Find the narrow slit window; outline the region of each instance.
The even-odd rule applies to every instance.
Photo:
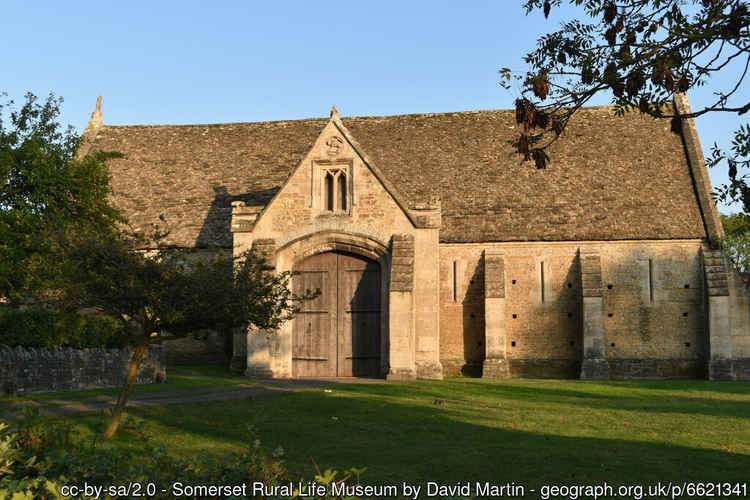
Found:
[[[326,210],[330,211],[334,211],[334,181],[333,176],[330,172],[325,175],[325,189],[326,197],[325,204]]]
[[[345,173],[341,173],[338,177],[338,185],[340,208],[343,212],[347,210],[347,181]]]
[[[453,301],[456,302],[457,300],[457,261],[453,261],[452,271],[453,271],[452,279],[453,293]]]
[[[653,263],[651,258],[649,258],[648,265],[648,274],[649,286],[650,302],[653,303],[654,301],[654,296],[653,273]]]
[[[544,303],[545,299],[545,293],[544,272],[544,263],[545,262],[541,261],[540,266],[541,289],[541,302]]]

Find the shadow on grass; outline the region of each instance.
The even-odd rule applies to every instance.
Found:
[[[711,382],[703,384],[692,381],[688,383],[665,381],[600,382],[528,380],[483,381],[460,379],[442,381],[440,386],[418,382],[398,385],[380,384],[346,388],[365,394],[383,397],[402,397],[406,391],[415,397],[426,398],[445,398],[446,392],[451,393],[454,400],[470,402],[479,398],[498,397],[503,400],[532,401],[547,404],[582,406],[599,410],[616,410],[708,415],[709,416],[746,418],[750,416],[750,386],[745,393],[740,386],[728,392],[714,391],[723,394],[747,396],[746,401],[705,397],[701,397],[700,393],[710,392],[711,384],[724,385]]]
[[[661,391],[687,390],[692,391],[711,392],[725,394],[746,395],[750,396],[750,382],[719,381],[697,380],[629,380],[625,381],[598,381],[595,383],[603,386],[624,387],[634,387],[642,389]]]
[[[247,423],[257,425],[265,446],[283,445],[294,476],[314,477],[312,459],[323,468],[369,467],[363,479],[370,484],[392,484],[407,482],[512,481],[533,488],[552,483],[587,484],[602,481],[618,484],[654,483],[661,481],[746,481],[750,463],[748,454],[711,449],[726,444],[701,435],[715,419],[697,416],[689,446],[670,436],[669,419],[659,417],[665,436],[641,436],[636,428],[626,438],[623,429],[611,430],[609,422],[617,417],[611,409],[631,409],[629,398],[614,397],[592,412],[585,407],[566,415],[564,406],[543,407],[532,402],[546,402],[559,391],[521,389],[514,395],[512,386],[482,384],[484,389],[494,391],[501,408],[483,409],[482,402],[454,402],[450,390],[473,390],[463,382],[458,388],[431,389],[435,384],[380,384],[334,387],[331,394],[320,390],[262,396],[249,400],[164,407],[131,409],[131,413],[145,419],[168,443],[176,434],[193,436],[189,446],[182,446],[183,453],[220,453],[229,448],[241,449],[245,444]],[[741,430],[726,423],[726,442],[750,436],[746,412]],[[434,396],[448,397],[444,406],[432,404]],[[592,405],[601,399],[578,397],[583,405]],[[574,398],[557,395],[567,405]],[[687,403],[682,411],[689,413],[691,403]],[[716,414],[735,413],[719,409]],[[588,435],[570,436],[578,432]],[[474,415],[467,423],[467,414]]]

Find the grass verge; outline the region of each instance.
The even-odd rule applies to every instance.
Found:
[[[168,371],[167,381],[162,384],[134,384],[131,394],[136,396],[146,394],[197,389],[220,388],[224,390],[242,389],[249,385],[256,385],[246,378],[230,377],[214,377],[208,378],[199,374],[193,375],[170,375]],[[47,392],[34,393],[27,396],[16,396],[12,397],[6,396],[0,397],[0,407],[4,403],[32,401],[50,403],[55,400],[77,400],[101,396],[117,396],[120,391],[120,387],[112,388],[88,389],[84,390]]]

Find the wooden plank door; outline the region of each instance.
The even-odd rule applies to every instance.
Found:
[[[292,361],[294,377],[307,377],[336,376],[337,372],[337,309],[337,254],[325,253],[308,257],[294,268],[301,273],[293,278],[293,288],[296,293],[301,294],[308,290],[320,289],[322,293],[314,300],[304,302],[293,323]]]
[[[338,376],[378,377],[380,373],[380,267],[376,262],[352,254],[338,254],[338,344],[339,348],[338,359]]]
[[[292,359],[294,377],[361,376],[376,377],[380,375],[380,268],[376,262],[355,255],[330,252],[308,257],[294,268],[300,273],[293,278],[294,293],[301,294],[307,290],[321,289],[321,294],[315,300],[304,302],[293,323]]]

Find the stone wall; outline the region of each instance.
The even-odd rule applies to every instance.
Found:
[[[612,365],[611,378],[651,377],[695,377],[703,374],[706,355],[705,317],[700,259],[700,241],[679,240],[675,241],[507,243],[487,245],[471,244],[443,244],[440,248],[440,331],[441,361],[447,374],[476,375],[485,353],[484,266],[482,254],[486,248],[502,249],[504,262],[506,352],[510,376],[575,377],[579,376],[583,350],[583,309],[580,261],[577,252],[584,247],[596,247],[601,262],[604,345],[605,355]]]
[[[732,263],[721,250],[712,250],[706,247],[703,252],[704,258],[705,280],[708,292],[707,300],[709,313],[707,325],[710,341],[708,372],[708,378],[712,380],[750,380],[750,296],[746,285]]]
[[[180,339],[168,341],[164,346],[166,363],[170,365],[193,364],[225,364],[229,363],[227,340],[225,340],[224,336],[215,331],[207,331],[199,334],[197,338],[190,336]]]
[[[736,360],[741,364],[746,364],[745,370],[750,369],[750,364],[746,363],[750,357],[750,297],[748,293],[747,286],[738,272],[730,262],[731,270],[728,274],[728,282],[730,298],[730,318],[731,330],[732,358]],[[750,380],[750,377],[744,376],[743,380]]]
[[[484,269],[482,254],[484,246],[478,245],[440,245],[440,356],[445,376],[461,375],[476,376],[481,375],[481,365],[484,358],[484,293],[483,289]]]
[[[48,391],[62,391],[117,386],[123,383],[131,352],[129,350],[92,348],[88,349],[55,348],[39,349],[18,347],[12,348],[0,345],[0,388],[4,393],[21,394]],[[155,345],[149,347],[149,351],[144,358],[137,376],[136,383],[158,383],[166,381],[166,370],[163,346]]]

